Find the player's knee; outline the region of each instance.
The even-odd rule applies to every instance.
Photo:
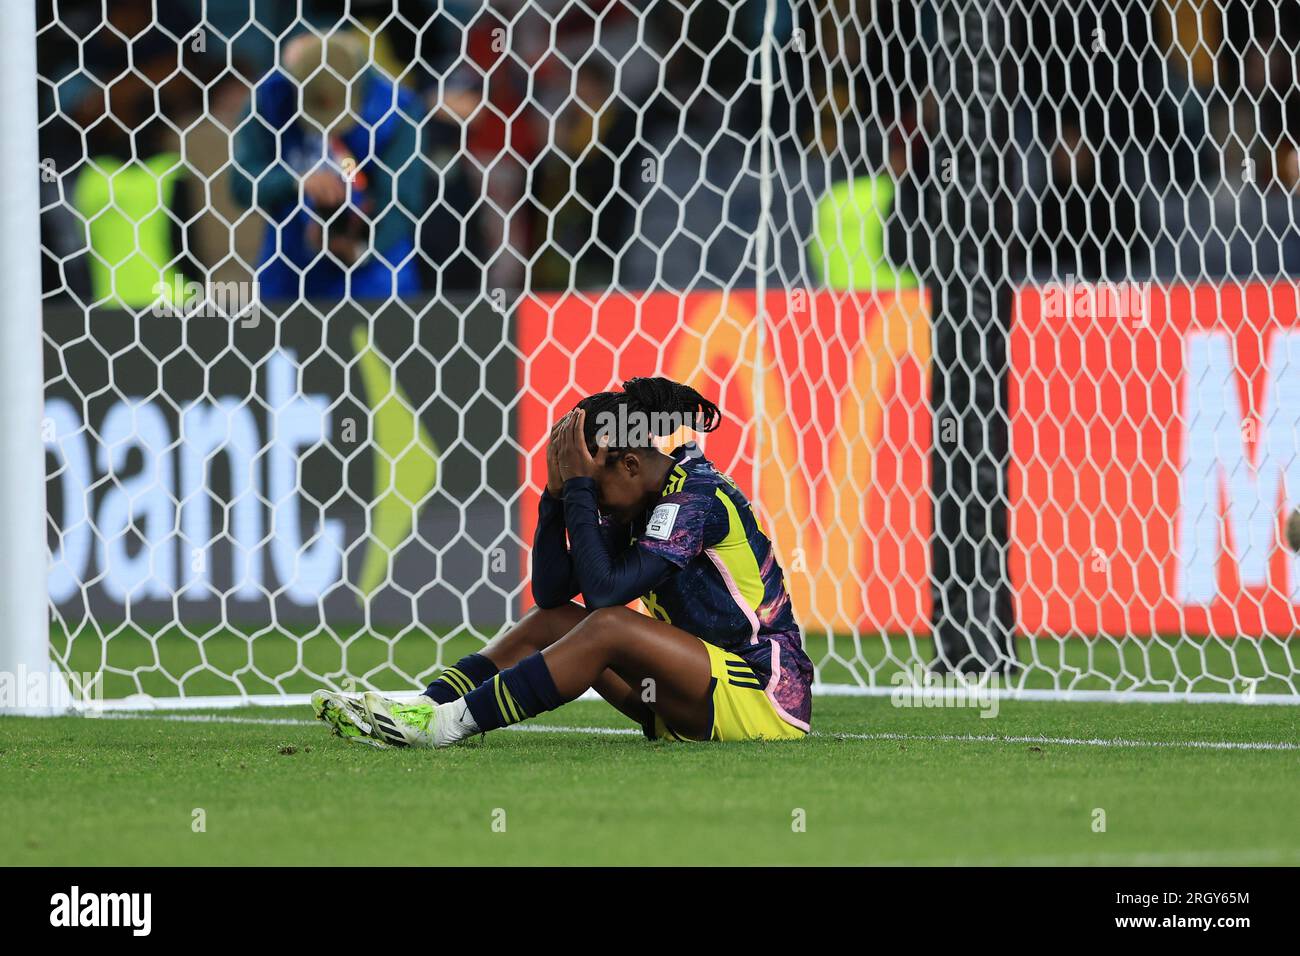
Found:
[[[538,622],[549,621],[556,618],[562,614],[562,608],[567,607],[567,605],[545,608],[534,605],[523,617],[520,623]]]
[[[563,603],[545,607],[536,604],[526,613],[525,619],[534,615],[545,618],[564,617],[572,616],[575,611],[582,611],[582,607],[571,600]]]
[[[624,606],[615,606],[596,609],[588,614],[581,626],[584,632],[595,639],[614,643],[627,632],[627,627],[635,613]]]
[[[507,635],[507,643],[543,649],[562,637],[573,629],[584,618],[585,610],[571,601],[555,607],[545,608],[536,605],[523,615],[518,623]]]
[[[590,613],[589,618],[596,620],[603,626],[616,625],[620,623],[626,624],[629,620],[633,620],[639,616],[630,609],[624,606],[612,606],[596,609]]]

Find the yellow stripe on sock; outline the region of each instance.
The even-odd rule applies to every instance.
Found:
[[[464,692],[458,682],[445,672],[436,679],[435,683],[441,683],[454,693],[460,696],[464,696]]]
[[[503,718],[510,723],[518,722],[523,719],[513,705],[513,700],[510,696],[508,690],[498,675],[493,679],[494,687],[494,692],[499,710]]]
[[[493,690],[498,709],[503,718],[508,718],[508,714],[501,693],[501,686],[499,674],[493,677]]]
[[[463,696],[474,689],[472,684],[465,675],[453,666],[446,669],[441,676],[451,687]]]
[[[517,704],[504,683],[501,686],[502,693],[514,716],[514,722],[522,721],[525,717],[521,709]]]

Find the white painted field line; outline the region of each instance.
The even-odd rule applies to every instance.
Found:
[[[169,722],[188,723],[241,724],[271,726],[313,726],[319,722],[313,719],[245,717],[209,714],[159,714],[147,712],[106,712],[98,714],[86,715],[86,719],[99,720],[157,720]]]
[[[1300,855],[1295,850],[1283,848],[1247,848],[1225,850],[1092,853],[995,858],[981,857],[927,858],[924,864],[960,867],[1034,867],[1103,866],[1149,867],[1293,865],[1300,860]],[[874,866],[913,866],[918,862],[914,859],[882,859],[869,862]]]
[[[1044,744],[1058,746],[1083,746],[1113,748],[1171,748],[1229,750],[1300,751],[1300,743],[1291,742],[1179,741],[1153,741],[1119,738],[1077,738],[1029,736],[954,734],[934,734],[930,735],[889,733],[870,734],[833,734],[823,735],[842,739],[871,740]]]
[[[913,734],[883,732],[858,734],[852,733],[818,734],[813,736],[866,741],[989,743],[1116,748],[1155,748],[1263,751],[1300,751],[1300,743],[1267,741],[1155,741],[1121,738],[1078,738],[1064,737],[957,734]],[[109,712],[95,719],[124,720],[155,720],[184,723],[243,724],[272,726],[314,726],[318,722],[312,719],[247,717],[207,714],[169,714]],[[634,728],[593,727],[535,724],[512,725],[509,730],[547,733],[608,735],[640,735],[640,731]]]

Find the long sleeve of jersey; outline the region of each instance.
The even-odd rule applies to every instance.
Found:
[[[543,489],[540,500],[532,553],[532,591],[534,602],[543,609],[558,607],[571,600],[579,591],[565,536],[564,503]]]
[[[571,548],[569,557],[578,589],[583,595],[586,606],[591,609],[624,605],[650,591],[675,570],[676,566],[665,558],[636,546],[616,552],[611,548],[611,541],[601,530],[597,508],[595,484],[591,478],[570,478],[565,484],[563,510]]]

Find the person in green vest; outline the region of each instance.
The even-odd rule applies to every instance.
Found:
[[[815,207],[813,233],[808,243],[808,256],[813,277],[828,288],[849,291],[886,291],[916,287],[916,277],[908,269],[895,266],[888,256],[886,226],[894,209],[896,189],[890,170],[886,168],[878,171],[841,173]]]
[[[64,292],[82,301],[114,306],[151,301],[151,287],[174,273],[161,267],[186,246],[177,240],[182,227],[172,223],[173,238],[167,239],[165,210],[184,210],[186,175],[179,159],[161,159],[161,154],[176,151],[177,130],[206,127],[195,121],[209,106],[213,108],[241,85],[223,46],[209,26],[198,32],[203,14],[176,2],[159,4],[109,0],[103,3],[79,4],[75,20],[41,41],[41,72],[42,158],[54,161],[41,183],[51,193],[44,202],[49,254],[43,257],[47,293]],[[201,273],[186,268],[189,276],[201,277]],[[164,256],[156,268],[149,261]]]
[[[125,140],[121,147],[89,157],[74,183],[73,206],[85,225],[92,296],[95,305],[137,309],[158,304],[173,305],[187,283],[182,263],[189,247],[181,225],[191,219],[186,167],[179,153],[163,149],[142,149],[135,159]],[[154,145],[158,138],[154,130],[144,130],[131,138],[139,145]]]

